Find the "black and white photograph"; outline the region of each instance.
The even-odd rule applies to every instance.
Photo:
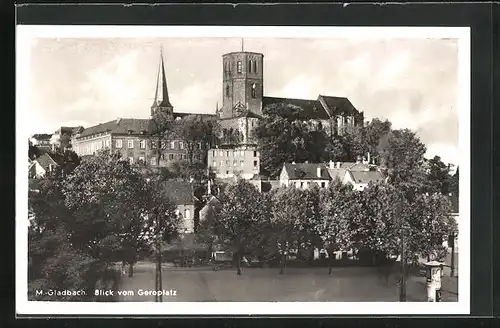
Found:
[[[470,44],[468,28],[335,27],[57,26],[17,26],[16,122],[16,296],[18,313],[119,314],[444,314],[469,313],[470,276]]]

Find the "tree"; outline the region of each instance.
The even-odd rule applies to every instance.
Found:
[[[184,140],[187,151],[187,159],[190,165],[194,163],[194,162],[199,161],[206,164],[207,151],[218,143],[218,136],[220,132],[220,126],[215,117],[207,117],[204,115],[197,115],[193,114],[182,118],[180,121],[176,121],[173,128],[176,134],[177,135]]]
[[[390,132],[392,128],[392,124],[387,120],[383,121],[379,119],[375,118],[363,127],[364,135],[364,143],[366,147],[365,151],[369,152],[371,154],[371,158],[374,160],[375,164],[380,164],[380,160],[378,152],[378,146],[382,137],[386,135]]]
[[[355,196],[351,185],[345,185],[337,178],[329,184],[327,189],[322,190],[320,197],[320,220],[316,221],[315,229],[319,238],[318,241],[318,246],[327,250],[330,258],[329,265],[329,274],[331,274],[333,255],[334,252],[340,250],[347,250],[352,248],[354,230],[353,232],[350,222],[353,218],[348,215],[355,212]]]
[[[451,175],[449,179],[449,192],[458,196],[459,194],[459,167],[456,168],[455,174]]]
[[[68,240],[69,231],[66,222],[71,222],[71,214],[64,205],[64,195],[61,188],[61,176],[51,175],[37,181],[36,188],[30,188],[28,202],[30,217],[28,231],[28,296],[30,300],[91,300],[96,284],[105,278],[106,267],[105,263],[74,247]],[[86,296],[68,294],[63,296],[45,295],[39,296],[34,291],[50,289],[55,290],[86,290]]]
[[[296,248],[300,239],[300,232],[308,231],[308,228],[311,227],[311,220],[314,222],[316,215],[317,208],[314,203],[313,193],[308,195],[308,191],[296,188],[293,185],[288,187],[283,187],[277,190],[273,195],[272,213],[271,220],[276,239],[277,249],[281,257],[281,265],[280,274],[283,274],[286,263],[286,257],[290,250]]]
[[[378,151],[381,161],[381,166],[386,169],[390,183],[403,190],[409,201],[414,195],[425,191],[427,187],[427,183],[424,168],[424,155],[426,151],[426,147],[420,140],[415,133],[407,129],[401,130],[394,130],[381,138],[378,147]]]
[[[133,265],[141,253],[148,251],[150,245],[148,237],[149,225],[147,218],[149,208],[148,199],[149,193],[144,177],[117,154],[111,154],[107,151],[101,151],[98,155],[87,158],[70,174],[64,182],[65,204],[71,214],[71,221],[66,223],[70,230],[69,240],[77,249],[85,251],[93,257],[109,263],[121,261],[130,265],[130,275],[132,275]]]
[[[36,145],[32,145],[34,144],[29,140],[28,139],[29,143],[29,151],[28,155],[31,160],[38,158],[40,155],[41,157],[41,153],[39,149]]]
[[[310,125],[307,122],[305,112],[302,108],[294,105],[283,103],[279,103],[268,106],[263,109],[263,117],[254,129],[253,134],[258,139],[258,146],[260,153],[261,172],[271,177],[275,177],[279,175],[283,163],[295,161],[296,162],[313,161],[324,156],[320,153],[321,148],[313,147],[312,150],[308,148],[314,140],[322,139],[321,143],[324,143],[324,136],[318,132],[311,133]]]
[[[409,236],[407,249],[409,260],[413,262],[417,261],[419,256],[426,257],[429,259],[434,258],[441,262],[448,251],[443,245],[443,241],[456,230],[456,223],[453,217],[450,215],[451,211],[450,203],[446,196],[437,192],[430,194],[421,194],[416,197],[409,211],[406,212],[407,228]]]
[[[247,244],[256,239],[260,233],[260,229],[264,223],[268,220],[268,212],[265,199],[253,185],[242,179],[240,179],[234,184],[227,185],[218,197],[221,203],[221,208],[216,213],[216,217],[213,221],[213,232],[219,241],[224,243],[234,251],[236,255],[237,275],[241,275],[241,260],[244,253],[248,251]]]
[[[429,192],[439,192],[447,196],[450,191],[450,171],[449,166],[442,162],[440,156],[435,156],[431,159],[427,160],[427,177],[429,185]]]
[[[167,141],[172,138],[178,138],[178,136],[173,132],[174,130],[175,123],[173,119],[170,114],[166,112],[161,110],[157,110],[151,118],[149,126],[149,136],[151,144],[151,148],[156,156],[156,167],[159,167],[161,158],[164,153]]]

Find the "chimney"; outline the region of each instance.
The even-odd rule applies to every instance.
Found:
[[[367,156],[367,164],[371,164],[371,161],[370,154],[368,151]]]
[[[329,163],[329,169],[334,169],[335,167],[335,163],[334,162],[330,160]]]
[[[340,169],[341,165],[341,163],[340,162],[336,162],[336,167]]]
[[[317,176],[318,178],[321,177],[321,168],[319,165],[317,168]]]

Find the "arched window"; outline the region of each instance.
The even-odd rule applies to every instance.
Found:
[[[257,85],[254,83],[253,82],[251,89],[251,94],[252,98],[256,98],[257,96]]]
[[[242,73],[242,63],[243,62],[239,61],[237,63],[237,71],[238,73]]]
[[[230,97],[230,88],[228,84],[226,87],[226,97]]]
[[[248,72],[251,73],[252,71],[252,62],[250,59],[248,62]]]
[[[254,65],[253,70],[255,73],[258,73],[258,70],[257,61],[254,61]]]

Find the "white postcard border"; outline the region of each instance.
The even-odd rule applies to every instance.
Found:
[[[30,315],[58,314],[85,315],[150,315],[154,314],[169,315],[272,315],[280,314],[301,315],[339,315],[362,314],[372,315],[437,314],[470,314],[470,111],[470,27],[287,27],[255,26],[251,27],[195,26],[169,26],[159,27],[137,26],[51,26],[17,25],[16,30],[16,214],[16,313]],[[459,106],[460,178],[459,182],[460,198],[460,230],[458,238],[459,254],[459,301],[437,303],[359,302],[169,302],[161,303],[129,302],[98,303],[84,302],[43,302],[27,301],[27,242],[28,212],[27,208],[28,182],[25,163],[28,150],[25,140],[28,138],[26,124],[28,117],[26,101],[29,97],[30,61],[30,42],[37,38],[79,38],[91,38],[218,37],[234,37],[335,38],[365,39],[424,38],[459,38],[459,73],[460,95]]]

